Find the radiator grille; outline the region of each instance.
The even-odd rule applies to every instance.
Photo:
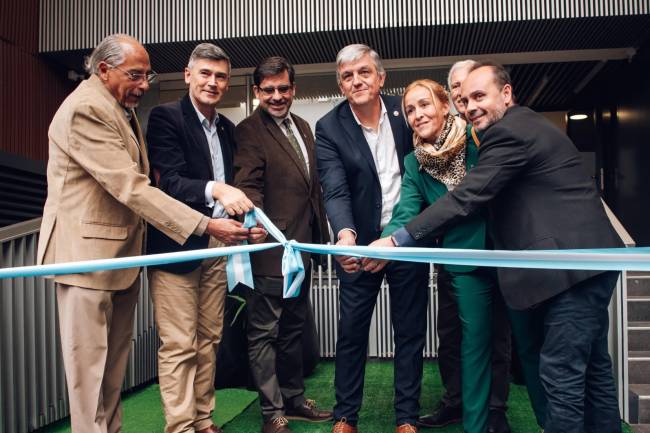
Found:
[[[319,267],[312,277],[311,296],[316,324],[319,335],[320,351],[321,357],[329,358],[334,357],[336,352],[337,326],[339,315],[338,293],[339,285],[338,280],[333,273]],[[370,326],[368,352],[368,356],[382,358],[393,358],[394,352],[392,322],[390,312],[390,296],[387,283],[384,279],[378,295]],[[432,358],[437,356],[437,344],[436,321],[437,301],[436,276],[431,265],[429,291],[429,302],[427,310],[427,331],[424,352],[425,358]],[[331,256],[328,256],[329,269],[333,269]]]
[[[54,285],[52,281],[41,278],[0,279],[0,433],[21,433],[35,430],[69,415],[69,410],[64,371],[61,353]],[[154,325],[152,307],[146,283],[143,276],[143,288],[140,292],[134,327],[134,336],[123,391],[152,380],[157,376],[156,357],[158,338]],[[4,268],[16,266],[35,265],[39,219],[0,230],[0,238],[8,238],[0,244],[0,267]],[[7,229],[30,227],[29,234],[14,237],[6,236]]]

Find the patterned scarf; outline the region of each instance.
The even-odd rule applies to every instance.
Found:
[[[421,137],[414,133],[414,137],[415,155],[420,165],[420,169],[423,169],[435,179],[441,182],[451,189],[462,181],[466,173],[466,166],[465,162],[466,158],[466,122],[459,117],[449,114],[446,118],[441,132],[434,143],[425,142]]]

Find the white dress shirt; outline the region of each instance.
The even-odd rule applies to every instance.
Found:
[[[382,230],[388,224],[391,218],[393,209],[400,197],[401,181],[401,175],[395,142],[387,111],[383,100],[381,100],[381,112],[377,131],[375,129],[362,125],[353,110],[352,112],[356,122],[360,125],[364,136],[371,151],[381,186],[382,198],[382,204],[380,225]]]

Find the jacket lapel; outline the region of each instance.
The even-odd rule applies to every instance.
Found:
[[[233,158],[233,154],[231,146],[231,137],[227,133],[225,127],[221,124],[217,124],[217,132],[219,139],[222,155],[226,183],[230,184],[234,181],[234,176],[232,164]]]
[[[186,127],[189,132],[192,139],[197,148],[196,150],[202,153],[205,161],[207,161],[210,170],[211,180],[214,176],[214,170],[212,164],[212,159],[208,142],[196,112],[190,100],[189,95],[186,95],[181,101],[181,107],[183,114],[184,122]]]
[[[83,82],[82,85],[87,85],[94,89],[103,97],[110,102],[117,114],[118,122],[122,124],[121,127],[127,131],[130,139],[133,140],[138,157],[136,163],[140,163],[143,174],[149,174],[149,162],[144,139],[134,110],[130,109],[132,121],[129,121],[126,116],[125,110],[106,88],[96,75],[92,74],[90,78]]]
[[[263,122],[271,135],[280,145],[280,146],[288,155],[302,175],[305,181],[309,184],[309,178],[303,163],[299,158],[283,131],[282,131],[273,118],[262,110],[258,108],[257,110],[262,119]]]
[[[401,109],[399,103],[393,103],[382,95],[387,112],[393,135],[401,174],[404,175],[404,158],[406,153],[404,148],[408,142],[408,130],[404,118],[400,115]]]
[[[364,136],[360,125],[356,122],[349,103],[345,103],[341,111],[342,124],[353,146],[356,146],[366,161],[377,182],[379,183],[379,179],[375,163],[369,146]]]
[[[133,127],[129,129],[132,131],[140,150],[141,161],[143,168],[143,173],[148,174],[150,169],[146,144],[141,128],[139,124],[135,110],[131,109],[131,124]]]

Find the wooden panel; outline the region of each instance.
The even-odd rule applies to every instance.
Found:
[[[3,2],[2,25],[2,38],[0,42],[0,57],[2,61],[0,67],[0,118],[0,150],[12,154],[35,160],[47,160],[47,131],[50,121],[59,105],[73,87],[73,83],[65,78],[66,70],[57,70],[37,54],[38,23],[38,0],[18,1],[10,0],[7,5],[9,13],[5,13],[5,6]]]

